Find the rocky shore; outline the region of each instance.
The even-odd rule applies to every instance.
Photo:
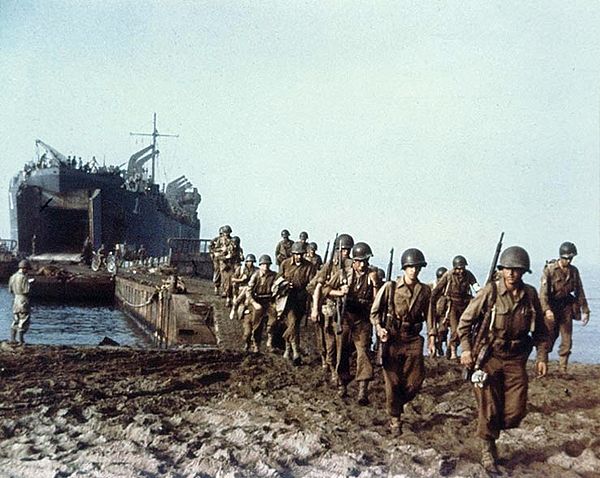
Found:
[[[350,386],[350,398],[338,399],[311,348],[312,336],[305,333],[305,365],[295,368],[276,354],[245,354],[239,350],[240,323],[229,320],[219,300],[215,302],[217,323],[221,340],[221,350],[180,349],[165,351],[110,347],[0,346],[0,477],[251,477],[334,476],[385,477],[488,476],[478,463],[479,443],[474,436],[476,421],[475,403],[470,384],[463,383],[459,366],[444,359],[426,359],[427,377],[421,394],[407,408],[404,434],[398,438],[388,433],[381,374],[379,369],[371,388],[371,406],[357,406],[355,385]],[[530,381],[529,413],[519,429],[503,432],[498,442],[503,476],[600,477],[600,366],[573,364],[568,376],[560,376],[552,362],[549,377]]]

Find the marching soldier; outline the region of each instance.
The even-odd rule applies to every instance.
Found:
[[[286,329],[283,335],[286,344],[284,358],[292,358],[294,366],[301,365],[300,348],[300,338],[299,329],[301,320],[307,313],[308,298],[307,286],[316,272],[315,266],[304,258],[305,250],[305,245],[299,241],[294,243],[291,249],[292,256],[281,263],[281,269],[278,275],[286,282],[287,292],[287,301],[281,316],[285,319]]]
[[[420,333],[423,326],[423,322],[427,322],[429,334],[432,330],[432,324],[429,316],[431,291],[427,285],[420,282],[418,278],[421,269],[427,265],[424,255],[419,249],[411,248],[404,251],[401,257],[402,276],[395,281],[389,281],[380,289],[371,308],[370,319],[375,328],[382,347],[382,361],[385,386],[387,412],[390,417],[390,429],[393,434],[400,435],[402,431],[401,415],[404,409],[404,405],[412,400],[421,388],[425,375],[423,351],[424,340]]]
[[[478,435],[482,440],[482,465],[490,472],[497,472],[497,451],[495,442],[501,430],[517,427],[526,414],[528,379],[526,365],[533,346],[537,348],[536,370],[540,377],[547,373],[548,337],[537,293],[534,287],[524,283],[522,279],[525,272],[530,272],[530,260],[527,251],[517,245],[508,248],[501,254],[498,267],[500,274],[499,280],[488,283],[469,305],[461,316],[458,331],[462,349],[461,363],[468,368],[476,367],[472,377],[478,406]],[[476,339],[472,335],[473,325],[487,315],[489,319],[489,326],[483,329],[488,347],[473,351]]]
[[[581,320],[584,326],[588,324],[590,312],[578,269],[572,265],[572,260],[577,254],[576,245],[570,242],[564,242],[559,249],[559,258],[554,262],[548,264],[543,271],[541,282],[540,297],[542,309],[550,335],[550,352],[560,334],[561,342],[558,352],[559,356],[559,370],[563,373],[567,372],[568,361],[572,347],[572,334],[573,320]]]
[[[315,265],[316,269],[320,270],[323,264],[323,261],[320,255],[316,254],[318,247],[315,242],[311,242],[307,244],[307,250],[306,259]]]
[[[290,234],[288,230],[284,228],[281,233],[282,240],[277,244],[275,252],[275,257],[277,266],[281,269],[281,265],[283,261],[291,256],[291,249],[294,242],[289,239]]]
[[[453,260],[453,269],[445,273],[436,285],[432,292],[431,299],[431,305],[439,314],[445,316],[444,320],[450,325],[450,338],[448,342],[447,354],[451,360],[457,359],[457,348],[459,343],[457,332],[458,323],[461,315],[466,308],[473,296],[471,289],[476,293],[480,288],[473,273],[465,268],[468,264],[464,256],[458,255]]]
[[[231,279],[236,266],[240,262],[239,253],[239,249],[234,242],[231,236],[232,230],[228,224],[222,227],[223,234],[218,238],[215,248],[216,254],[219,259],[219,268],[221,277],[222,293],[222,297],[226,298],[226,306],[228,307],[232,305],[233,289]]]
[[[317,348],[320,352],[323,368],[328,369],[331,376],[332,385],[338,385],[337,366],[337,340],[338,336],[335,329],[336,313],[336,299],[324,296],[323,287],[333,276],[337,275],[343,266],[347,275],[351,273],[352,263],[350,252],[354,244],[353,238],[348,234],[340,234],[335,241],[331,260],[327,262],[309,284],[309,290],[312,294],[312,301],[311,320],[317,324]]]
[[[377,272],[369,270],[369,260],[372,255],[372,251],[369,245],[363,242],[357,242],[352,249],[352,266],[348,275],[343,267],[329,280],[324,289],[324,293],[327,297],[340,299],[341,303],[339,311],[338,326],[342,328],[337,343],[337,373],[339,381],[339,394],[342,398],[347,396],[347,386],[352,379],[350,372],[350,363],[353,352],[357,351],[355,380],[359,383],[358,402],[361,406],[369,404],[368,391],[368,385],[373,377],[373,369],[368,352],[370,347],[372,330],[369,316],[374,297],[377,291]]]
[[[217,248],[220,247],[220,238],[224,235],[223,226],[219,228],[219,235],[214,238],[210,241],[209,248],[209,254],[211,258],[213,266],[213,279],[214,289],[215,295],[219,295],[220,291],[221,281],[220,260],[222,251]]]
[[[448,331],[448,318],[446,313],[449,309],[439,300],[441,308],[438,309],[437,305],[432,303],[432,317],[435,333],[435,356],[444,357],[444,352],[443,347],[446,343]],[[431,286],[432,292],[440,280],[448,270],[447,268],[442,266],[436,270],[436,277]]]
[[[270,329],[275,322],[276,317],[273,308],[273,302],[271,290],[275,279],[276,273],[270,270],[272,261],[269,255],[262,255],[259,259],[259,269],[251,276],[245,292],[247,301],[251,308],[249,314],[244,315],[244,341],[246,349],[249,347],[252,352],[259,352],[262,338],[262,332],[265,322],[265,316],[267,319],[268,334],[267,341],[267,348],[272,349],[272,333]]]
[[[302,231],[299,235],[299,242],[302,242],[305,246],[306,248],[308,245],[308,239],[309,237],[307,232],[306,231]]]
[[[246,289],[250,279],[257,269],[254,264],[256,263],[256,258],[254,254],[248,254],[245,259],[245,262],[243,266],[237,267],[232,277],[233,291],[233,302],[230,314],[230,318],[233,319],[236,317],[241,318],[244,312],[246,301]]]
[[[21,260],[18,265],[18,271],[11,276],[9,280],[8,287],[9,292],[14,295],[13,309],[13,320],[11,326],[11,343],[18,342],[19,345],[24,345],[24,334],[28,331],[30,324],[30,320],[31,310],[29,298],[30,287],[30,283],[33,279],[30,280],[27,273],[30,269],[29,261],[25,260]]]

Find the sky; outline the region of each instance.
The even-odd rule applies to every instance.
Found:
[[[0,237],[9,236],[8,181],[34,154],[37,137],[67,155],[99,158],[107,164],[122,164],[147,142],[129,132],[152,132],[152,113],[157,112],[159,132],[180,135],[159,140],[158,182],[167,182],[184,174],[200,191],[201,237],[212,238],[222,224],[230,224],[246,252],[272,254],[282,228],[290,229],[293,239],[304,229],[321,249],[340,231],[372,245],[375,264],[383,265],[392,246],[398,259],[405,248],[418,247],[427,255],[430,276],[438,265],[450,266],[453,255],[462,254],[483,270],[489,264],[500,232],[505,231],[504,246],[521,245],[529,251],[534,269],[540,270],[546,259],[556,257],[560,243],[569,239],[579,247],[579,265],[600,265],[600,4],[590,1],[489,2],[419,1],[58,1],[0,0]]]

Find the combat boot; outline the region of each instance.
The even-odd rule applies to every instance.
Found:
[[[226,299],[225,306],[227,307],[231,307],[232,305],[232,301],[230,297],[227,297]]]
[[[341,398],[345,398],[348,396],[347,389],[347,384],[341,383],[339,383],[338,386],[338,396]]]
[[[266,347],[269,352],[273,352],[273,337],[271,333],[269,333],[268,332],[267,337]]]
[[[254,342],[253,342],[250,348],[251,352],[255,353],[259,353],[259,346]]]
[[[402,433],[402,425],[401,418],[392,416],[390,419],[390,421],[389,425],[391,434],[396,436],[400,436]]]
[[[497,466],[497,451],[496,444],[494,439],[485,439],[482,441],[481,460],[481,464],[485,469],[487,471],[495,474],[499,473]]]
[[[218,296],[219,294],[219,287],[215,286],[214,289],[214,295]]]
[[[294,342],[293,341],[291,345],[292,347],[293,366],[298,366],[302,364],[302,361],[298,345]]]
[[[333,386],[337,386],[338,384],[338,376],[336,371],[335,370],[334,368],[333,370],[332,368],[330,377],[331,383]]]
[[[455,360],[457,359],[457,355],[456,350],[457,349],[456,345],[452,345],[454,344],[450,345],[450,360]]]
[[[283,356],[284,359],[290,359],[292,353],[291,346],[289,342],[286,342],[285,349]]]
[[[368,392],[368,381],[364,380],[359,382],[358,403],[359,405],[364,406],[368,405],[369,403]]]
[[[559,372],[563,374],[567,374],[568,356],[560,356],[559,359]]]
[[[16,333],[17,333],[15,329],[11,329],[11,334],[10,343],[15,343],[16,341]]]

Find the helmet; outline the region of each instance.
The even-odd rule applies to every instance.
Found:
[[[238,236],[234,236],[230,239],[237,245],[239,245],[241,240],[240,239]]]
[[[308,249],[312,249],[313,251],[317,251],[318,249],[317,243],[313,242],[311,242],[307,244]]]
[[[439,267],[436,271],[436,278],[439,279],[447,272],[447,268],[442,266],[443,267]]]
[[[452,263],[454,269],[455,268],[463,268],[467,266],[468,265],[467,261],[465,257],[461,255],[456,255],[458,256],[455,256]]]
[[[352,258],[355,260],[362,260],[360,261],[367,260],[373,256],[372,251],[370,247],[367,243],[363,242],[358,242],[353,246],[352,251]]]
[[[224,226],[221,226],[218,231],[219,235],[223,234],[224,232]]]
[[[530,259],[526,250],[519,246],[511,246],[504,250],[501,255],[499,260],[498,269],[509,268],[523,269],[526,271],[531,273],[530,266]]]
[[[578,254],[576,246],[571,242],[565,242],[563,243],[562,243],[559,249],[559,255],[562,259],[563,258],[571,259]]]
[[[272,264],[272,261],[270,256],[265,254],[263,255],[261,255],[259,259],[259,265],[266,264]]]
[[[427,263],[423,254],[419,249],[413,248],[409,248],[402,253],[401,260],[401,264],[402,270],[409,266],[415,266],[426,267]]]
[[[304,231],[302,231],[299,235],[299,239],[304,241],[308,240],[308,233]]]
[[[248,254],[245,259],[245,262],[256,262],[256,258],[254,254]]]
[[[230,233],[232,232],[232,228],[228,225],[224,225],[223,227],[222,225],[222,229],[224,233]]]
[[[340,249],[338,248],[347,249],[351,249],[354,245],[354,241],[352,237],[348,234],[340,234],[335,242],[335,249]]]
[[[24,259],[25,260],[21,260],[18,264],[18,268],[21,269],[29,269],[31,268],[30,264],[28,260]]]
[[[306,250],[306,246],[305,243],[299,241],[295,241],[297,242],[294,242],[291,249],[291,253],[294,254],[305,254]]]
[[[284,237],[289,237],[290,233],[287,229],[283,229],[281,232],[281,236]]]

